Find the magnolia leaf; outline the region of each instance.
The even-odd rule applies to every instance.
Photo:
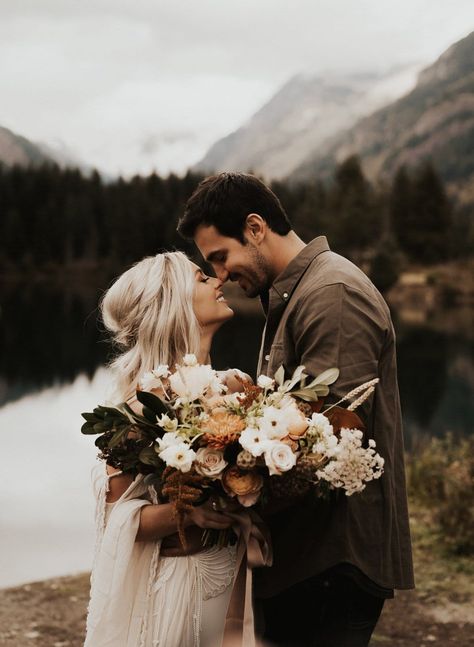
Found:
[[[146,447],[140,451],[139,456],[140,461],[145,464],[155,466],[160,464],[161,460],[156,453],[153,447]]]
[[[147,426],[155,426],[155,423],[152,423],[143,416],[133,411],[127,403],[124,403],[121,405],[131,423],[138,422],[143,424]]]
[[[123,414],[118,408],[114,407],[109,407],[102,405],[98,406],[100,407],[96,407],[105,413],[104,414],[115,417],[123,417]]]
[[[108,444],[109,449],[111,449],[122,443],[125,438],[126,438],[128,431],[129,430],[125,427],[120,429],[115,432]]]
[[[329,385],[335,382],[338,378],[340,372],[338,368],[332,368],[328,369],[323,372],[316,377],[311,383],[306,386],[310,388],[320,384]]]
[[[142,413],[143,417],[147,419],[150,423],[155,424],[157,421],[155,412],[146,406],[143,406]]]
[[[337,406],[322,412],[328,418],[334,429],[335,434],[342,428],[347,428],[351,429],[355,428],[363,431],[365,430],[365,426],[359,417],[355,412]]]
[[[283,366],[280,366],[278,370],[275,372],[274,377],[275,382],[280,386],[283,384],[285,375],[285,370]]]
[[[149,409],[154,413],[159,416],[163,414],[168,414],[170,410],[163,400],[156,395],[150,392],[142,391],[137,391],[136,396],[138,401]]]
[[[83,412],[85,413],[81,413],[81,415],[86,421],[94,423],[99,421],[99,420],[95,414],[90,412]]]
[[[90,435],[94,435],[99,433],[103,433],[100,430],[100,432],[95,430],[94,425],[89,422],[85,422],[82,426],[81,429],[81,433]]]

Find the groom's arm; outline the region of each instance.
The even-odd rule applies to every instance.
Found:
[[[358,385],[378,376],[378,366],[382,348],[388,332],[386,316],[377,303],[363,292],[339,283],[308,291],[302,297],[294,309],[291,330],[297,362],[304,365],[308,374],[315,376],[329,368],[336,367],[340,370],[339,378],[331,387],[328,403],[336,400]]]

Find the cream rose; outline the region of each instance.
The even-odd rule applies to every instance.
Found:
[[[196,453],[196,457],[194,465],[197,472],[203,476],[213,479],[217,478],[228,464],[224,459],[223,451],[218,449],[214,449],[210,447],[201,447]]]
[[[265,462],[269,470],[269,475],[278,475],[293,468],[296,463],[296,455],[292,450],[290,446],[282,442],[274,442],[264,454]]]

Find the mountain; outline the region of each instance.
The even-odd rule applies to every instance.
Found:
[[[419,66],[409,66],[394,70],[387,74],[334,75],[330,77],[322,77],[298,75],[289,81],[241,128],[215,143],[200,162],[195,165],[194,170],[205,173],[231,169],[252,170],[269,178],[282,178],[289,174],[329,137],[352,126],[359,118],[392,101],[413,86]]]
[[[422,71],[414,89],[405,96],[359,121],[352,127],[336,135],[312,153],[289,175],[292,180],[307,180],[311,178],[329,176],[337,163],[353,154],[360,155],[366,175],[372,179],[391,176],[401,164],[414,165],[426,159],[433,160],[451,192],[456,194],[461,202],[474,202],[474,31],[443,53],[436,62]]]
[[[51,157],[46,153],[42,149],[39,145],[35,144],[23,137],[14,133],[8,129],[0,126],[0,163],[10,166],[17,164],[23,166],[36,165],[53,161]]]

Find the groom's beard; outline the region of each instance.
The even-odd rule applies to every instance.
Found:
[[[249,244],[249,250],[250,262],[247,266],[243,267],[241,272],[230,273],[229,277],[231,281],[237,281],[248,298],[254,298],[266,292],[270,289],[273,279],[269,265],[266,259],[253,244]]]

